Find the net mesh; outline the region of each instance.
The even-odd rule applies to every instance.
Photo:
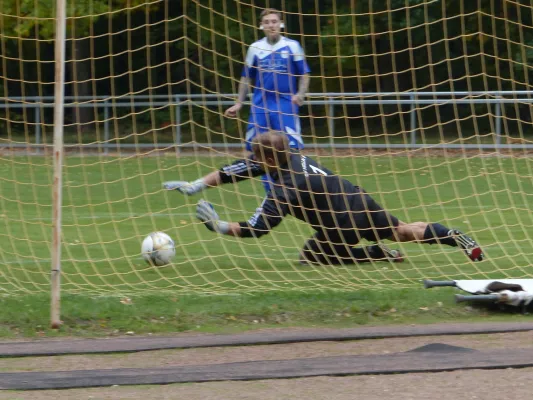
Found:
[[[281,290],[352,290],[364,287],[398,287],[418,284],[422,278],[445,279],[521,278],[530,276],[532,210],[531,66],[533,61],[533,3],[525,1],[442,2],[418,0],[346,2],[303,0],[284,2],[221,0],[172,2],[132,0],[67,2],[65,157],[63,184],[62,291],[73,293],[218,293]],[[232,238],[211,233],[194,217],[198,198],[210,200],[224,220],[247,221],[261,202],[265,192],[259,179],[211,189],[192,197],[162,190],[161,183],[170,180],[192,180],[244,156],[243,141],[251,108],[246,104],[236,118],[224,117],[225,110],[235,102],[243,63],[250,45],[263,37],[258,14],[267,6],[281,9],[285,25],[284,36],[300,42],[311,70],[310,90],[300,113],[305,152],[325,166],[367,190],[384,207],[403,221],[439,222],[466,232],[482,245],[488,260],[473,264],[455,247],[388,243],[404,252],[408,261],[400,265],[385,262],[331,267],[299,265],[298,252],[313,230],[290,216],[269,235],[257,240]],[[53,164],[54,8],[49,1],[4,0],[0,6],[0,169],[0,289],[7,294],[48,292],[50,284]],[[142,261],[140,243],[152,231],[165,231],[176,241],[177,254],[170,265],[155,268]]]

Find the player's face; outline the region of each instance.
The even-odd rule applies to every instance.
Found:
[[[263,30],[267,39],[271,41],[279,39],[281,28],[281,20],[277,14],[268,14],[263,17],[261,24],[263,26]]]

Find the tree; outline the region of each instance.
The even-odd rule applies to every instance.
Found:
[[[94,25],[101,19],[115,18],[126,12],[149,12],[157,10],[157,6],[138,7],[146,2],[142,0],[79,0],[67,3],[66,63],[68,72],[67,83],[65,89],[66,94],[72,94],[77,97],[93,95],[90,83],[91,78],[90,67],[89,36],[94,35]],[[36,44],[36,39],[52,42],[55,38],[55,24],[56,6],[55,1],[45,0],[2,0],[2,8],[4,17],[0,19],[0,28],[3,34],[3,41],[19,41],[21,52],[17,52],[21,60],[25,59],[23,54],[34,54],[29,59],[38,59],[37,63],[31,63],[24,62],[22,68],[24,76],[28,75],[33,77],[33,81],[38,82],[37,75],[30,70],[29,64],[35,69],[47,69],[38,63],[41,59]],[[82,129],[95,119],[91,109],[82,107],[72,109],[73,120]],[[33,90],[34,94],[38,94],[41,90],[24,83],[24,78],[20,77],[19,81],[21,85],[25,84],[24,92]],[[44,44],[40,46],[48,49],[48,54],[52,53],[50,44]],[[15,93],[19,91],[23,94],[23,89],[14,89]],[[44,71],[43,76],[49,75]],[[10,49],[9,44],[5,48]]]

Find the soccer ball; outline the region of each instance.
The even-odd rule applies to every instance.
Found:
[[[151,265],[162,266],[170,263],[175,254],[175,246],[174,242],[170,237],[170,236],[162,232],[151,232],[143,241],[141,249],[144,260]]]

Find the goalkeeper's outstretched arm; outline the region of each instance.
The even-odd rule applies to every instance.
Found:
[[[247,159],[237,160],[230,164],[223,167],[219,170],[210,173],[203,177],[191,182],[185,181],[168,181],[163,183],[163,188],[167,190],[176,190],[187,195],[192,195],[202,191],[210,187],[215,187],[227,183],[234,183],[264,174],[265,172],[259,163],[258,163],[251,157]]]
[[[257,209],[255,214],[246,222],[230,222],[221,220],[218,214],[210,203],[202,199],[197,204],[197,218],[210,230],[222,234],[239,237],[251,237],[258,238],[270,232],[270,230],[279,224],[287,213],[288,208],[287,204],[277,205],[269,195],[263,202],[260,208]]]
[[[210,203],[202,199],[197,204],[197,209],[196,214],[198,219],[203,222],[206,227],[210,230],[214,232],[231,236],[241,237],[242,233],[240,224],[235,222],[229,222],[221,220],[218,214]]]

